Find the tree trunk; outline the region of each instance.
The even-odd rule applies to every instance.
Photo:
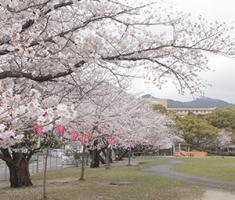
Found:
[[[105,169],[110,169],[110,158],[109,153],[110,155],[109,147],[107,147],[106,152],[106,160]]]
[[[104,159],[100,154],[99,152],[99,161],[103,164],[105,164],[105,160]]]
[[[99,152],[97,148],[98,142],[98,140],[95,140],[93,144],[94,145],[94,149],[92,150],[90,150],[91,160],[90,168],[99,168]]]
[[[132,165],[131,164],[131,148],[128,148],[128,166]]]
[[[112,163],[113,163],[112,157],[112,153],[113,153],[111,148],[109,148],[109,162]]]
[[[46,186],[46,182],[47,168],[47,163],[49,150],[47,147],[46,152],[44,164],[43,180],[43,200],[47,199]]]
[[[96,149],[90,151],[91,155],[91,161],[90,168],[98,168],[99,166],[99,151]]]
[[[10,183],[12,188],[26,187],[31,186],[33,185],[30,178],[29,167],[29,163],[25,157],[22,157],[19,161],[19,162],[11,164],[7,163],[10,173]]]
[[[122,160],[124,156],[127,156],[125,155],[129,152],[128,151],[126,148],[125,150],[123,150],[121,154],[120,153],[118,157],[119,158],[115,159],[119,161]]]
[[[86,180],[84,179],[85,169],[85,153],[86,147],[87,146],[83,145],[82,158],[81,173],[80,179],[78,180]]]

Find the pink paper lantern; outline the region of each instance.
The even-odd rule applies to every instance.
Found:
[[[61,137],[64,135],[65,127],[62,125],[58,125],[55,130],[56,130],[56,134]]]
[[[71,139],[72,141],[76,141],[78,138],[78,133],[75,131],[71,133]]]
[[[88,140],[91,140],[93,138],[93,134],[92,133],[88,133],[87,136]]]
[[[35,131],[37,135],[41,136],[43,133],[43,127],[41,126],[37,126],[37,124],[34,128]]]
[[[114,145],[116,143],[114,139],[110,138],[108,140],[108,144],[110,145]]]
[[[79,138],[81,139],[79,139],[81,143],[85,143],[85,137],[83,136],[81,137]]]

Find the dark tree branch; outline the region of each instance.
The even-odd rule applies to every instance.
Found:
[[[0,153],[0,159],[4,160],[7,164],[8,163],[12,164],[13,162],[12,158],[8,150],[9,149],[0,149],[2,153],[1,155]]]
[[[34,81],[39,82],[53,81],[53,80],[61,77],[65,77],[73,73],[74,71],[71,69],[67,70],[69,71],[60,72],[56,74],[52,75],[53,74],[45,75],[33,76],[33,74],[31,73],[27,73],[19,71],[5,71],[0,73],[0,79],[11,78],[26,78]],[[80,61],[73,66],[76,68],[78,68],[85,64],[85,61]]]
[[[42,5],[42,7],[46,5],[51,1],[53,0],[47,0],[47,1],[42,3],[31,5],[27,7],[23,8],[19,10],[17,10],[13,8],[12,8],[8,5],[6,6],[8,7],[6,7],[9,12],[18,13],[25,11],[29,9],[31,9],[37,7],[41,7]]]
[[[37,76],[33,76],[32,73],[28,73],[15,71],[5,71],[0,73],[0,79],[3,79],[11,77],[12,78],[25,78],[33,80],[39,82],[52,81],[53,79],[63,77],[68,75],[74,72],[71,69],[65,72],[62,72],[58,73],[55,75],[50,74],[48,75],[42,76],[44,75]]]
[[[4,158],[3,154],[0,153],[0,159],[3,160],[4,160]]]
[[[20,33],[24,32],[25,30],[29,28],[33,25],[35,21],[31,19],[27,20],[22,26],[22,29]]]
[[[5,55],[11,52],[12,51],[10,51],[6,49],[2,50],[0,50],[0,56],[3,55]]]
[[[68,6],[73,5],[73,1],[67,1],[69,2],[65,2],[57,4],[56,4],[52,7],[56,10],[60,8]],[[53,9],[49,9],[43,13],[45,15],[51,12],[52,10]],[[79,1],[81,0],[77,0]]]
[[[26,157],[27,161],[31,161],[30,160],[35,153],[41,151],[41,147],[34,149],[29,151],[29,152]]]
[[[103,60],[121,60],[125,58],[127,59],[130,55],[131,56],[139,54],[146,52],[155,51],[161,50],[161,49],[170,47],[173,45],[169,44],[165,44],[167,45],[161,45],[156,47],[152,47],[143,49],[140,49],[136,51],[136,50],[123,54],[114,55],[112,56],[102,57]],[[130,61],[132,58],[135,62],[134,58],[130,57]]]

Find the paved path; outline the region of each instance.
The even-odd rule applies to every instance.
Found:
[[[181,173],[177,172],[175,172],[171,169],[173,168],[177,165],[183,164],[185,162],[178,160],[169,160],[164,164],[160,165],[145,169],[144,171],[150,173],[155,174],[160,176],[169,178],[183,181],[191,183],[196,185],[208,187],[222,188],[225,189],[235,189],[235,183],[231,183],[223,181],[216,180],[208,178],[195,176]]]

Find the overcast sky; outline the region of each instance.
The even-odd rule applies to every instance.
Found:
[[[211,86],[209,86],[203,90],[206,97],[221,99],[235,104],[235,59],[231,59],[223,57],[213,57],[215,56],[209,58],[209,65],[213,71],[205,72],[201,74],[202,79],[206,80]],[[233,23],[235,26],[235,0],[164,0],[171,4],[179,10],[189,12],[196,17],[201,15],[210,21],[218,20],[219,21],[224,21],[228,23]],[[164,85],[162,89],[160,90],[154,86],[144,84],[144,81],[139,80],[135,81],[131,90],[135,93],[147,94],[147,93],[160,98],[168,98],[185,101],[193,100],[192,96],[187,94],[183,95],[178,94],[177,90],[175,89],[174,85],[170,84]],[[233,37],[235,37],[235,30],[232,34]]]

